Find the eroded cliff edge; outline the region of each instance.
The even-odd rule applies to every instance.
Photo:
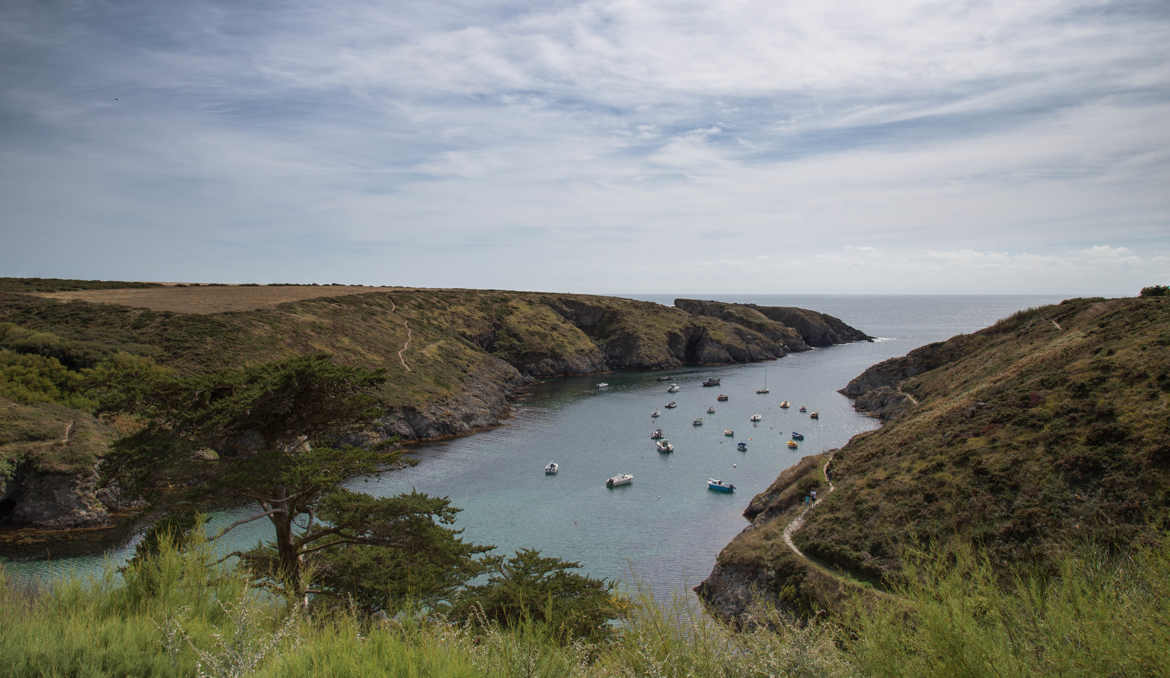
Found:
[[[520,387],[535,380],[624,369],[670,369],[687,365],[726,364],[775,359],[825,340],[830,321],[805,326],[808,337],[753,308],[714,302],[689,302],[696,311],[613,297],[485,290],[366,289],[358,288],[307,290],[302,286],[288,286],[290,302],[278,303],[281,286],[163,286],[82,281],[0,279],[0,348],[6,360],[30,356],[49,359],[67,372],[85,369],[118,352],[145,357],[182,372],[197,372],[319,352],[331,354],[337,361],[387,369],[386,412],[371,428],[366,440],[423,440],[462,435],[500,423],[510,415],[510,399]],[[0,527],[73,528],[105,525],[133,505],[115,493],[98,491],[94,467],[114,434],[85,412],[56,403],[3,401],[0,413]],[[80,452],[76,440],[59,443],[66,426],[92,428],[91,442]],[[53,296],[61,289],[80,289],[74,297]],[[122,287],[132,287],[142,295],[127,295]],[[48,460],[71,459],[65,466]]]
[[[774,603],[801,615],[815,608],[832,610],[847,589],[867,584],[879,590],[900,575],[904,549],[959,540],[976,545],[995,562],[1052,566],[1063,549],[1088,544],[1123,553],[1170,526],[1170,300],[1158,298],[1078,299],[1018,313],[979,332],[932,344],[869,368],[843,389],[858,409],[885,419],[883,428],[853,437],[846,445],[784,472],[770,488],[753,499],[744,516],[752,523],[720,553],[713,571],[697,592],[716,615],[740,620],[754,602]],[[784,533],[799,511],[792,502],[812,489],[823,497],[789,536],[801,557],[785,542]],[[823,467],[829,456],[834,492],[826,494]]]

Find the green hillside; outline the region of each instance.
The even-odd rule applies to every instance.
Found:
[[[1144,297],[1125,299],[1078,299],[1022,312],[981,331],[927,346],[870,368],[842,391],[887,420],[881,429],[858,436],[831,454],[832,493],[820,468],[798,478],[789,473],[753,501],[746,514],[755,524],[724,549],[704,595],[734,615],[740,590],[750,586],[797,605],[813,600],[830,603],[848,581],[881,586],[897,580],[908,546],[941,547],[957,539],[974,545],[995,564],[1051,568],[1072,545],[1094,544],[1118,554],[1152,541],[1170,524],[1170,298]],[[791,537],[808,560],[800,558],[784,544],[781,533],[796,515],[796,499],[818,487],[822,498]]]

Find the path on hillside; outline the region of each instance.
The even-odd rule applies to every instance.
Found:
[[[806,514],[814,508],[821,499],[818,496],[818,502],[811,503],[802,510],[785,528],[782,535],[785,543],[794,554],[808,565],[844,585],[859,588],[882,598],[905,603],[905,599],[887,592],[863,585],[854,580],[839,574],[805,555],[794,543],[792,535],[803,526]],[[829,477],[827,470],[833,459],[832,454],[821,469],[829,486],[826,496],[835,491],[835,486]]]
[[[412,331],[407,320],[403,318],[403,324],[407,331],[407,338],[401,349],[397,353],[398,357],[405,371],[410,372],[411,369],[406,362],[403,354],[409,347],[412,337]],[[393,314],[397,309],[395,302],[391,300],[392,309],[391,310]]]

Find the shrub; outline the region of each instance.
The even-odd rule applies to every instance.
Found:
[[[1154,286],[1143,287],[1140,293],[1140,296],[1145,297],[1166,296],[1170,296],[1170,286],[1162,285],[1152,285]]]

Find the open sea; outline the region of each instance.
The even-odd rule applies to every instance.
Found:
[[[516,405],[515,416],[496,429],[463,438],[413,448],[417,466],[351,481],[351,488],[383,497],[413,489],[450,498],[463,510],[457,523],[471,542],[496,545],[499,553],[510,554],[523,546],[579,563],[587,574],[617,580],[623,589],[649,591],[660,602],[684,595],[708,575],[720,550],[747,524],[741,514],[751,498],[802,456],[841,446],[853,435],[877,427],[876,420],[858,415],[837,390],[872,364],[925,344],[980,329],[1019,310],[1061,301],[1057,296],[686,295],[694,298],[807,308],[831,314],[879,339],[789,355],[777,361],[738,366],[681,369],[665,373],[625,372],[540,383]],[[125,561],[132,553],[135,539],[102,555],[3,563],[15,579],[50,580],[67,574],[88,575]],[[236,530],[218,546],[224,553],[253,545],[268,536],[268,522],[259,521]],[[648,435],[659,426],[676,448],[673,454],[659,455]],[[249,508],[213,514],[212,530],[250,513]],[[705,489],[708,477],[734,482],[735,494],[719,494]],[[626,471],[636,477],[630,486],[606,489],[605,479]],[[681,391],[669,395],[657,376],[674,375]],[[806,436],[798,451],[784,447],[793,430]],[[672,295],[626,295],[669,305]],[[545,476],[542,468],[551,460],[561,465],[558,476]],[[797,412],[802,404],[821,413],[817,422]],[[702,379],[720,377],[720,387],[703,388]],[[748,421],[754,412],[764,417],[757,425]],[[748,444],[746,453],[735,450],[739,440]],[[791,400],[791,410],[779,409],[781,400]],[[678,402],[676,410],[662,407],[670,399]],[[728,402],[715,402],[719,392],[729,395]],[[771,394],[755,394],[766,382]],[[598,392],[597,382],[609,382],[609,388]],[[650,419],[656,408],[663,416]]]

